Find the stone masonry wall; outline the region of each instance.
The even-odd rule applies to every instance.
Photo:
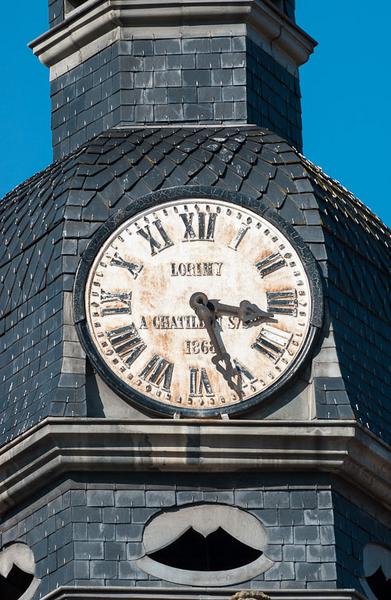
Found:
[[[368,543],[381,544],[391,549],[391,534],[390,529],[372,517],[364,510],[342,496],[335,493],[333,497],[337,567],[337,574],[340,587],[358,589],[361,593],[365,593],[361,586],[360,580],[363,576],[363,549]]]
[[[63,157],[103,131],[115,126],[135,124],[146,124],[244,123],[249,122],[270,128],[301,149],[300,94],[298,80],[269,55],[244,36],[200,38],[141,40],[116,42],[52,82],[51,88],[53,145],[55,158]]]
[[[141,542],[144,526],[152,516],[165,508],[197,502],[221,503],[240,507],[256,516],[265,526],[269,542],[264,552],[275,563],[268,571],[243,585],[260,589],[311,588],[337,588],[337,574],[333,501],[328,482],[318,486],[297,477],[297,485],[284,476],[262,475],[263,484],[259,484],[259,475],[185,475],[140,473],[114,483],[105,482],[93,483],[70,481],[57,486],[56,490],[32,503],[18,514],[9,517],[2,527],[1,546],[14,541],[26,542],[32,549],[37,563],[37,576],[43,580],[34,597],[36,600],[60,585],[141,586],[174,586],[170,583],[159,581],[136,568],[132,562],[142,554]]]
[[[299,79],[293,76],[271,56],[256,45],[251,39],[247,39],[247,115],[249,123],[261,124],[278,133],[284,137],[300,150],[302,146],[301,96]]]

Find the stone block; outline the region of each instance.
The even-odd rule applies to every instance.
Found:
[[[146,507],[156,507],[171,506],[175,504],[175,490],[148,490],[146,493]]]
[[[90,574],[92,579],[103,579],[103,580],[116,578],[117,572],[117,561],[101,560],[92,560],[90,564]]]
[[[73,523],[72,527],[73,531],[73,539],[83,541],[81,540],[86,540],[88,539],[87,534],[87,523],[83,523],[77,522],[78,523]]]
[[[197,490],[193,491],[194,490],[182,490],[177,492],[176,497],[178,506],[180,504],[190,504],[202,501],[203,497],[203,493],[202,492]]]
[[[214,502],[219,503],[230,504],[230,505],[234,504],[234,491],[225,491],[215,490],[213,491],[208,491],[204,492],[203,496],[205,502]]]
[[[119,490],[115,492],[115,506],[122,507],[141,507],[145,506],[146,499],[144,490]]]
[[[294,580],[295,578],[294,563],[290,562],[277,562],[269,569],[265,573],[265,581],[276,580],[274,581],[289,580]]]
[[[279,521],[281,525],[302,525],[305,523],[304,518],[304,514],[302,509],[281,509],[279,512]]]
[[[108,507],[103,509],[103,523],[130,523],[130,508],[118,507]]]
[[[73,507],[71,510],[71,520],[74,522],[84,522],[82,523],[91,522],[102,522],[102,509],[100,508],[89,506],[86,507],[82,506],[79,507]]]
[[[190,70],[182,70],[182,81],[184,86],[206,87],[211,85],[211,73],[209,70],[195,69]]]
[[[134,523],[146,523],[153,515],[157,513],[159,509],[155,508],[133,508],[131,514],[131,521]],[[177,503],[180,504],[180,501],[177,497]]]
[[[235,490],[235,505],[246,508],[263,508],[264,504],[264,492],[257,490]]]
[[[84,580],[89,580],[90,578],[90,561],[84,560],[75,560],[73,564],[74,569],[74,573],[75,579]]]
[[[204,53],[196,55],[196,65],[197,69],[208,69],[221,68],[221,55],[218,53]]]
[[[290,494],[290,498],[291,508],[304,508],[308,509],[317,507],[317,492],[313,491],[292,491]]]
[[[324,491],[318,491],[318,508],[323,509],[332,508],[333,506],[332,498],[332,494],[330,490],[326,490]]]
[[[294,529],[294,544],[320,544],[320,538],[319,527],[312,525],[305,525],[303,526],[296,526]]]
[[[107,541],[104,545],[104,559],[111,561],[118,561],[126,559],[126,542],[121,542]]]
[[[333,526],[329,525],[324,525],[319,527],[320,535],[320,540],[321,544],[330,545],[335,543],[335,531]]]
[[[264,508],[290,508],[290,493],[286,491],[264,491]]]
[[[292,527],[268,527],[267,531],[269,538],[269,544],[294,544],[294,531]]]
[[[335,545],[320,545],[314,544],[307,546],[306,551],[307,562],[318,562],[318,563],[336,561],[335,550]]]
[[[198,88],[198,94],[198,98],[199,102],[218,102],[222,100],[222,88],[217,86],[212,86],[208,87],[204,87]],[[194,89],[197,91],[197,89],[195,87]]]
[[[184,54],[191,53],[189,54],[211,53],[211,38],[196,38],[194,39],[183,39],[182,44],[182,49]]]
[[[115,540],[115,528],[114,524],[100,523],[87,523],[87,534],[89,540]]]
[[[160,55],[166,55],[181,54],[182,50],[181,45],[181,39],[159,39],[155,41],[155,54]]]
[[[128,561],[120,561],[119,564],[119,578],[126,580],[146,580],[150,577],[144,572],[137,568],[135,565]]]
[[[87,542],[81,541],[75,541],[74,548],[75,554],[75,558],[78,559],[92,560],[93,559],[104,559],[104,543],[101,541],[91,541]]]
[[[154,42],[150,40],[134,40],[133,43],[133,55],[136,56],[150,56],[154,54]]]
[[[182,82],[182,72],[179,70],[167,70],[165,71],[156,71],[154,74],[154,85],[157,87],[180,87]]]
[[[122,541],[126,542],[133,541],[140,541],[142,538],[143,530],[143,526],[138,524],[119,524],[115,526],[115,537],[116,541]]]
[[[322,579],[321,574],[321,563],[315,563],[299,562],[295,564],[295,571],[297,580],[306,582],[313,581],[318,581]]]
[[[297,544],[287,544],[283,546],[283,557],[284,561],[298,562],[302,562],[306,560],[306,546]]]
[[[332,509],[310,509],[308,510],[304,510],[304,523],[307,525],[324,525],[333,524],[334,520],[334,514]]]

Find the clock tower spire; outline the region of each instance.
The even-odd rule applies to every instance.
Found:
[[[0,203],[0,599],[30,600],[256,600],[270,594],[272,600],[390,600],[390,524],[391,438],[389,273],[391,238],[389,229],[354,196],[301,155],[301,119],[298,71],[316,43],[295,24],[293,0],[50,0],[50,30],[31,44],[36,55],[50,68],[54,163],[8,194]]]
[[[187,0],[140,2],[129,0],[56,0],[50,3],[50,29],[30,44],[34,52],[50,69],[54,158],[62,157],[109,128],[152,125],[236,124],[254,124],[274,130],[301,150],[302,144],[299,66],[307,60],[316,43],[295,24],[294,0]]]

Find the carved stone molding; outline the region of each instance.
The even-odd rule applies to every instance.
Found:
[[[235,590],[214,590],[210,588],[204,588],[201,593],[199,589],[183,588],[158,588],[154,589],[139,587],[133,591],[126,588],[86,588],[70,588],[62,587],[44,597],[42,600],[161,600],[229,600]],[[348,589],[339,590],[333,589],[320,590],[316,589],[273,590],[269,592],[271,600],[365,600],[364,596],[354,590]]]
[[[175,26],[185,35],[190,26],[194,36],[194,27],[207,27],[226,26],[227,30],[237,25],[249,26],[258,33],[265,42],[271,44],[288,56],[297,67],[307,61],[317,43],[267,0],[173,0],[169,2],[158,0],[151,2],[128,0],[91,0],[69,14],[61,23],[31,42],[30,47],[44,65],[51,66],[78,52],[88,44],[94,43],[107,34],[113,35],[118,28],[127,30],[128,37],[137,37],[137,30],[141,31],[143,37],[170,37]]]
[[[5,512],[62,474],[72,471],[99,472],[155,471],[204,472],[273,471],[332,472],[359,486],[387,507],[390,503],[389,484],[391,477],[390,448],[352,421],[290,421],[208,421],[186,420],[170,421],[161,419],[148,422],[100,419],[51,418],[40,424],[4,447],[0,454],[0,514]]]

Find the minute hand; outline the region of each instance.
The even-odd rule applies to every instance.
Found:
[[[210,300],[209,303],[213,306],[216,317],[225,316],[236,316],[246,325],[259,323],[263,321],[274,321],[273,316],[275,314],[261,310],[255,305],[246,300],[241,301],[239,307],[220,303],[218,300]]]

